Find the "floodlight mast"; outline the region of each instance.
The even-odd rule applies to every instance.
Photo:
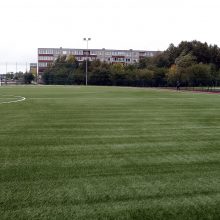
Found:
[[[91,38],[83,38],[84,42],[85,40],[87,44],[86,50],[87,48],[86,55],[86,87],[88,84],[88,42],[91,41]]]

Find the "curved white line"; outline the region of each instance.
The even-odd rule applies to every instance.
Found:
[[[20,102],[26,100],[26,98],[21,96],[13,96],[11,97],[18,98],[18,100],[9,101],[7,102],[0,102],[0,104],[4,104],[13,103]],[[10,95],[9,94],[9,96],[10,96]]]

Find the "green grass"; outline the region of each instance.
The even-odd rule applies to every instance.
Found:
[[[12,100],[12,95],[26,97],[25,101],[16,103],[0,104],[0,219],[151,219],[220,219],[220,96],[216,94],[196,94],[188,92],[181,92],[151,89],[104,87],[38,86],[34,87],[19,86],[21,87],[0,87],[0,102]]]
[[[182,90],[196,91],[207,92],[214,92],[219,93],[220,91],[220,87],[210,87],[212,86],[208,87],[207,86],[199,87],[183,87],[185,86],[179,88]]]

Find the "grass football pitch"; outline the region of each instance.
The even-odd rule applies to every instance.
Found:
[[[99,87],[59,86],[17,86],[12,87],[0,87],[0,219],[139,219],[220,219],[220,94],[204,94],[163,90],[134,88]],[[25,100],[17,102],[24,96]]]

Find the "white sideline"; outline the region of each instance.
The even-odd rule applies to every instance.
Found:
[[[26,100],[26,98],[21,96],[16,96],[8,95],[4,95],[6,96],[10,96],[15,98],[19,98],[16,100],[4,102],[0,102],[0,104],[6,104],[20,102]]]

